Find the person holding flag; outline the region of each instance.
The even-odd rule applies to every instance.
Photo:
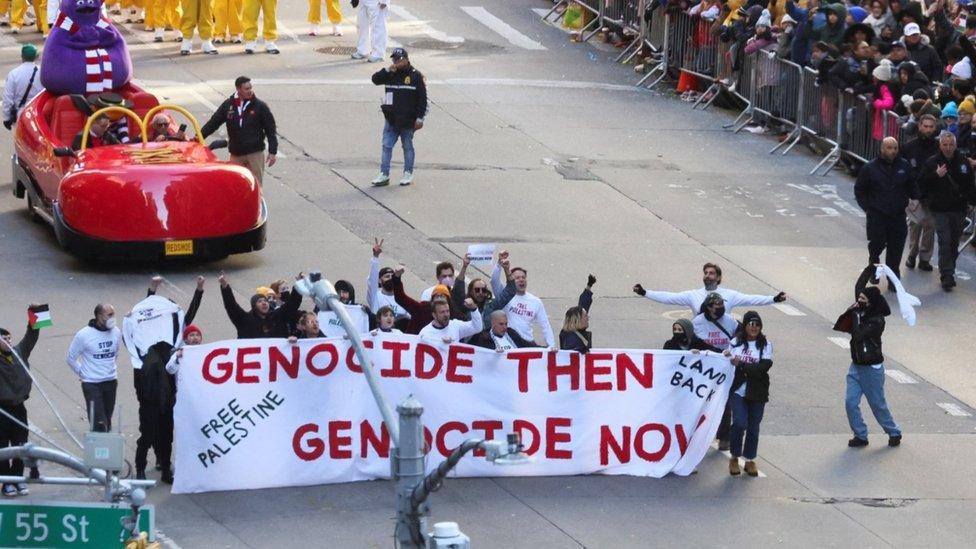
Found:
[[[31,304],[28,310],[28,325],[26,333],[18,344],[13,345],[11,334],[8,330],[0,327],[0,411],[0,448],[20,446],[28,442],[28,422],[25,402],[29,397],[32,384],[30,375],[27,370],[29,357],[38,339],[40,327],[52,325],[47,305]],[[18,458],[13,460],[0,460],[0,475],[9,476],[22,476],[24,472],[24,462]],[[30,494],[26,483],[2,484],[2,495],[9,497]]]

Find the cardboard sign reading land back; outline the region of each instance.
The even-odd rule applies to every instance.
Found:
[[[656,350],[595,350],[585,355],[572,352],[523,349],[501,353],[459,344],[433,345],[414,336],[381,334],[364,339],[384,391],[393,406],[412,393],[424,406],[424,424],[430,450],[426,464],[430,471],[466,438],[502,439],[510,432],[520,432],[527,452],[535,458],[531,464],[507,467],[495,466],[471,454],[455,468],[459,476],[505,476],[619,474],[661,477],[669,473],[689,475],[704,456],[715,436],[732,380],[733,367],[725,357],[710,353],[696,354]],[[342,339],[302,340],[293,345],[284,340],[262,339],[229,341],[186,347],[179,376],[176,411],[176,477],[173,493],[184,493],[308,485],[389,478],[390,440],[350,344]]]

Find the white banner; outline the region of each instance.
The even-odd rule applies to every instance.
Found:
[[[318,312],[317,316],[320,331],[328,338],[340,338],[346,334],[336,314],[332,310]],[[351,318],[353,325],[358,327],[359,333],[364,334],[369,331],[369,319],[361,305],[345,305],[346,310]]]
[[[427,466],[430,471],[466,438],[500,439],[517,430],[534,463],[501,468],[473,455],[463,459],[455,470],[459,476],[529,476],[533,475],[622,474],[661,477],[669,473],[689,475],[704,456],[716,433],[732,379],[732,364],[720,354],[652,350],[594,350],[584,356],[575,352],[522,349],[501,353],[460,344],[432,345],[409,335],[381,333],[365,340],[383,389],[393,406],[412,393],[424,406],[424,423],[430,449]],[[176,410],[176,477],[173,493],[183,493],[336,483],[389,477],[389,437],[349,342],[339,339],[301,340],[294,346],[281,339],[225,341],[185,348],[179,378]]]

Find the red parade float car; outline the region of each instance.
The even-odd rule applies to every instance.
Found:
[[[216,258],[263,249],[266,239],[267,208],[259,186],[248,169],[219,160],[203,141],[198,121],[182,107],[160,104],[155,96],[129,84],[117,91],[133,108],[107,107],[89,115],[76,106],[79,97],[42,92],[25,107],[16,125],[13,177],[15,197],[25,198],[31,215],[53,225],[59,243],[81,257],[106,260],[187,258]],[[131,143],[88,148],[89,127],[100,114],[120,115],[127,118]],[[149,142],[147,127],[155,115],[161,112],[167,115],[175,129],[172,112],[182,113],[192,122],[196,137],[192,140]],[[84,137],[79,151],[71,150],[72,141],[81,131]]]

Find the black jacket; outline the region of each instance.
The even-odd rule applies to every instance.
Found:
[[[290,334],[289,323],[296,314],[301,302],[302,296],[297,292],[291,292],[285,304],[269,313],[265,317],[261,317],[254,311],[246,312],[237,303],[230,285],[221,288],[224,306],[229,318],[237,330],[237,339],[264,338],[287,338]]]
[[[0,352],[0,406],[13,406],[21,404],[28,399],[32,384],[31,378],[11,352]],[[39,331],[28,326],[26,333],[20,342],[13,347],[29,369],[29,357],[38,339]]]
[[[492,350],[496,349],[495,342],[491,335],[491,331],[487,330],[479,333],[468,339],[467,343],[471,345]],[[519,335],[518,332],[511,328],[509,328],[505,331],[517,348],[535,347],[539,346],[535,342],[526,340]]]
[[[927,160],[922,170],[920,189],[922,198],[932,212],[965,212],[967,204],[976,203],[976,190],[974,186],[973,170],[969,165],[967,160],[957,149],[949,160],[940,151]],[[939,177],[937,170],[939,166],[944,164],[948,166],[948,173],[943,177]]]
[[[679,340],[674,337],[666,341],[663,345],[663,349],[668,350],[693,350],[720,352],[721,351],[705,342],[693,334],[691,334],[691,341],[686,346],[684,340]]]
[[[772,360],[768,358],[763,358],[763,350],[760,349],[759,361],[755,363],[740,362],[736,367],[731,389],[733,393],[744,383],[746,383],[745,398],[747,401],[758,402],[768,402],[770,381],[768,372],[772,365]]]
[[[913,177],[910,163],[905,159],[899,156],[890,162],[878,157],[864,165],[859,171],[854,188],[854,192],[857,203],[867,215],[881,215],[899,217],[904,217],[907,204],[909,199],[918,199],[920,193]]]
[[[559,336],[559,344],[561,350],[567,350],[576,351],[585,354],[593,347],[593,340],[591,332],[587,331],[580,331],[582,332],[561,330]],[[588,312],[591,310],[593,294],[589,288],[584,288],[578,299],[578,306]]]
[[[243,115],[239,116],[235,101],[236,96],[232,95],[219,106],[210,119],[202,128],[203,138],[209,137],[226,122],[228,139],[228,149],[232,155],[241,156],[258,152],[265,150],[265,140],[267,140],[268,153],[273,155],[277,154],[278,143],[276,135],[276,123],[274,117],[266,103],[262,101],[255,96],[245,104]]]
[[[372,82],[376,85],[385,85],[385,94],[382,109],[387,121],[398,128],[413,128],[416,121],[425,117],[428,109],[427,93],[424,76],[411,65],[407,69],[402,71],[390,72],[385,68],[378,71],[372,77]]]
[[[850,352],[853,364],[860,366],[871,366],[884,362],[881,337],[885,327],[884,317],[890,314],[890,308],[877,286],[866,288],[867,281],[874,275],[875,266],[868,266],[862,273],[855,286],[855,299],[863,291],[868,298],[869,304],[865,309],[857,308],[846,310],[835,322],[833,330],[847,333],[851,335]]]
[[[926,161],[931,157],[939,152],[938,138],[934,135],[927,138],[920,136],[904,145],[899,153],[909,162],[912,169],[916,184],[920,184],[921,173]]]
[[[101,138],[104,145],[114,145],[121,144],[117,137],[110,132],[106,131]],[[75,151],[80,151],[82,144],[83,130],[74,136],[71,147]],[[93,148],[92,139],[90,135],[87,144],[87,148]]]
[[[929,81],[934,82],[941,80],[943,71],[943,63],[935,49],[931,46],[921,42],[914,47],[906,46],[909,58],[918,65],[920,70],[925,74]]]

